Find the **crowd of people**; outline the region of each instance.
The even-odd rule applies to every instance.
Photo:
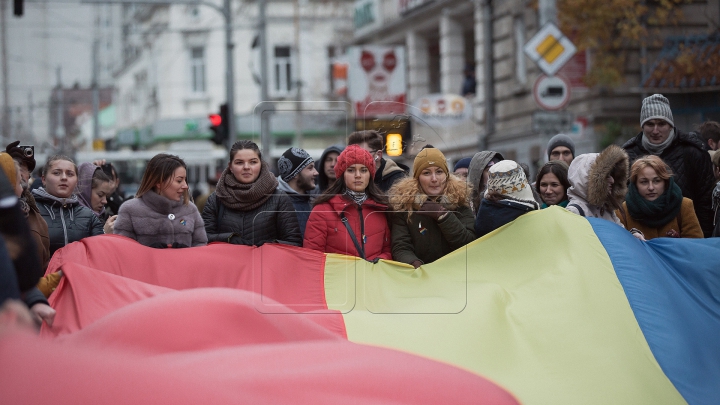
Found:
[[[656,93],[643,101],[640,117],[641,132],[621,147],[614,144],[599,152],[576,155],[573,139],[560,133],[547,144],[547,161],[530,180],[527,165],[504,158],[500,152],[482,151],[457,161],[452,172],[442,151],[428,144],[416,154],[411,168],[383,156],[383,135],[373,130],[353,132],[345,146],[334,145],[326,149],[317,163],[304,149],[294,147],[285,151],[272,169],[255,143],[244,139],[232,145],[226,167],[213,182],[212,192],[193,201],[188,184],[186,163],[178,156],[159,153],[148,162],[137,193],[125,200],[119,192],[119,176],[113,164],[104,161],[84,162],[78,167],[69,157],[57,155],[49,158],[40,172],[41,187],[31,188],[30,176],[36,165],[32,147],[11,143],[0,156],[0,212],[4,244],[0,244],[0,261],[13,264],[15,272],[2,271],[2,297],[23,298],[37,322],[53,323],[54,312],[46,300],[63,276],[61,272],[44,275],[52,254],[70,243],[101,234],[123,235],[151,248],[190,248],[214,242],[258,246],[268,243],[281,243],[325,252],[356,256],[372,262],[387,258],[416,267],[431,263],[529,212],[556,205],[580,216],[600,218],[616,223],[642,241],[660,237],[700,238],[720,235],[720,153],[712,153],[720,144],[720,123],[706,122],[696,132],[683,132],[675,127],[668,99]]]

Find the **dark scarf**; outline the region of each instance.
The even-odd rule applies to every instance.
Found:
[[[679,214],[683,198],[681,190],[675,183],[672,177],[668,180],[668,185],[663,194],[653,201],[648,201],[641,196],[635,184],[631,182],[626,197],[626,203],[629,215],[637,221],[651,228],[658,228],[668,223]]]
[[[219,201],[225,206],[231,209],[242,211],[249,211],[261,206],[271,197],[278,185],[277,179],[270,171],[264,160],[261,164],[261,169],[258,177],[253,183],[247,184],[240,183],[229,170],[229,168],[225,168],[217,185],[216,190],[216,195]]]

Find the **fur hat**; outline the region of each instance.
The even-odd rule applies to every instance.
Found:
[[[534,198],[531,188],[521,167],[515,161],[509,160],[503,160],[491,167],[488,172],[488,180],[486,196],[490,193],[496,192],[510,199],[525,203],[529,203],[537,208],[537,204]]]
[[[278,161],[278,168],[281,177],[286,183],[294,178],[307,166],[314,162],[311,156],[303,149],[295,147],[292,147],[285,151]]]
[[[552,150],[559,146],[563,146],[569,148],[574,158],[575,156],[575,147],[574,143],[571,138],[566,135],[561,133],[554,136],[549,140],[547,147],[547,156],[550,161]]]
[[[648,121],[654,119],[661,119],[667,121],[671,126],[675,127],[672,112],[670,108],[669,101],[667,98],[660,94],[653,94],[643,100],[641,109],[640,120],[641,127]]]
[[[432,166],[436,166],[443,170],[448,175],[448,170],[447,161],[442,152],[435,148],[427,147],[423,149],[416,155],[413,166],[413,178],[418,179],[422,171],[428,167]]]
[[[347,168],[355,164],[361,164],[366,166],[370,172],[371,178],[374,178],[376,169],[375,167],[375,163],[371,155],[364,149],[357,145],[349,145],[339,154],[334,170],[336,178],[340,179]]]
[[[13,191],[17,184],[17,174],[15,162],[9,153],[0,153],[0,166],[7,177],[10,183],[13,187]]]

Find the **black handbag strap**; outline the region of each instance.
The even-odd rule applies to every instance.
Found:
[[[568,204],[568,207],[575,207],[578,211],[581,216],[585,217],[585,215],[584,211],[579,205],[575,204]]]
[[[352,229],[349,224],[344,212],[341,212],[340,215],[341,220],[346,228],[359,254],[362,259],[366,259],[365,256],[364,248],[360,245]]]

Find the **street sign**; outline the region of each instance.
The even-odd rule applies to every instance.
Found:
[[[533,95],[537,105],[545,110],[559,110],[566,106],[570,99],[571,92],[569,83],[564,78],[557,76],[551,76],[541,75],[536,81],[533,90]]]
[[[554,75],[576,52],[576,48],[572,42],[561,32],[557,26],[552,23],[547,23],[525,46],[524,51],[532,60],[536,62],[543,72],[550,76]]]
[[[532,129],[535,133],[547,135],[554,135],[560,133],[567,133],[572,131],[575,119],[574,118],[574,113],[566,111],[559,112],[541,111],[534,111],[532,119]]]

